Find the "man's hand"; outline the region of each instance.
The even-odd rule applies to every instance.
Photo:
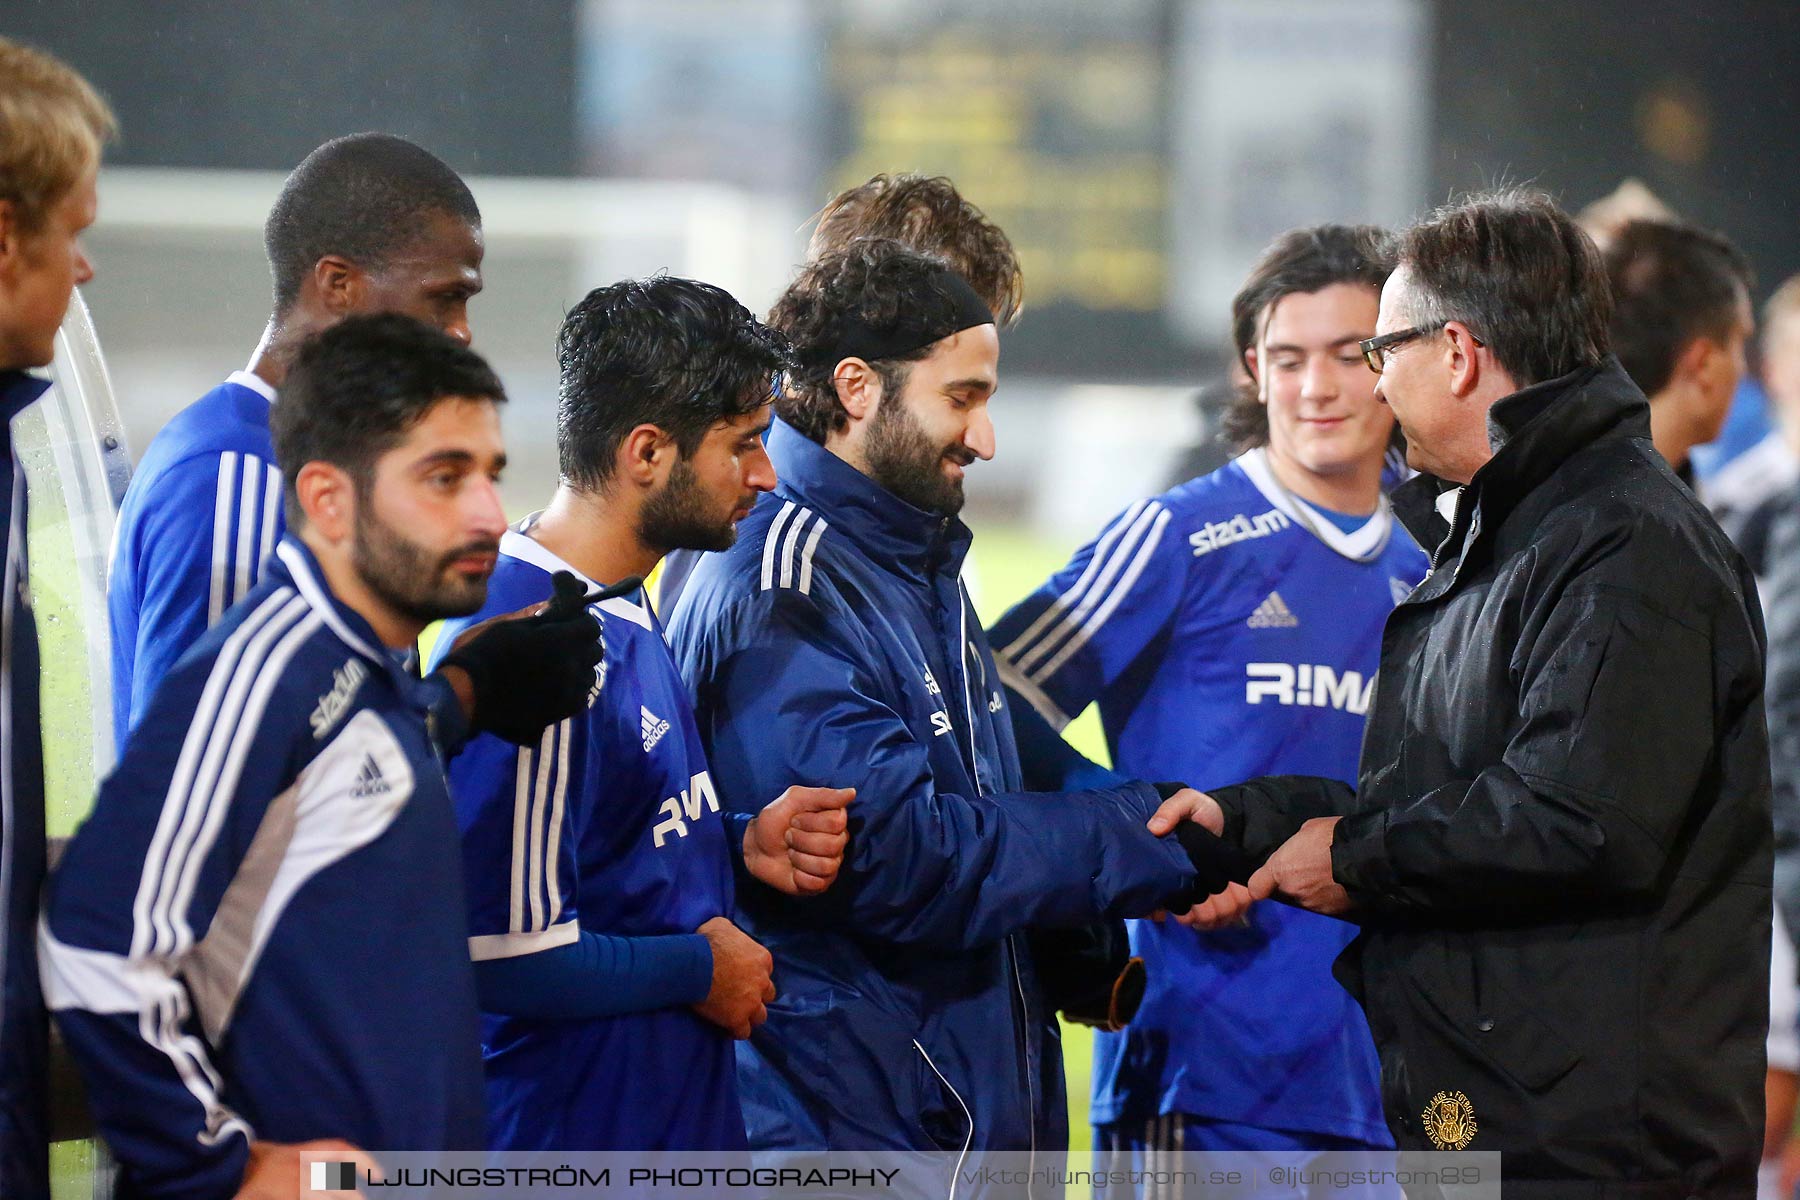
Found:
[[[1168,834],[1183,821],[1194,821],[1216,836],[1223,836],[1224,816],[1222,809],[1210,796],[1185,786],[1163,802],[1148,823],[1149,831],[1160,837]]]
[[[1146,826],[1157,837],[1173,836],[1187,855],[1195,877],[1181,893],[1165,898],[1164,907],[1186,914],[1214,895],[1226,894],[1235,881],[1249,878],[1253,864],[1241,849],[1221,837],[1224,826],[1223,809],[1208,795],[1177,784],[1156,784],[1157,789],[1167,796]]]
[[[459,637],[439,668],[463,702],[473,730],[489,732],[518,745],[534,744],[546,727],[580,712],[586,705],[603,652],[600,623],[587,610],[587,603],[637,587],[639,582],[632,578],[590,598],[582,582],[569,572],[558,572],[553,580],[554,596],[549,602],[479,623]]]
[[[853,800],[856,790],[794,786],[758,813],[746,829],[743,846],[745,866],[756,879],[789,895],[809,895],[828,889],[840,871],[848,841],[846,806]]]
[[[358,1180],[371,1173],[376,1180],[382,1178],[378,1166],[370,1156],[349,1143],[334,1138],[294,1144],[254,1141],[249,1146],[249,1158],[242,1183],[234,1200],[293,1200],[297,1197],[324,1197],[325,1193],[312,1191],[303,1153],[339,1162],[348,1161],[354,1163]]]
[[[1160,923],[1171,916],[1177,923],[1199,931],[1209,931],[1234,926],[1248,925],[1248,912],[1255,898],[1246,885],[1233,882],[1227,885],[1226,889],[1185,911],[1177,913],[1157,912],[1151,918]]]
[[[1338,817],[1311,818],[1250,877],[1248,891],[1254,899],[1276,898],[1313,912],[1335,916],[1348,912],[1352,906],[1346,890],[1334,880],[1332,871],[1331,848]]]
[[[767,1020],[766,1004],[777,997],[772,978],[773,960],[768,950],[745,934],[727,918],[720,916],[708,920],[696,931],[707,939],[713,955],[712,985],[705,1000],[693,1007],[698,1014],[731,1033],[734,1038],[747,1040],[753,1028]]]

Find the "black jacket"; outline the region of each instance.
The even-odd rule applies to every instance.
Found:
[[[1266,856],[1307,817],[1342,812],[1332,848],[1333,873],[1356,902],[1364,931],[1338,962],[1338,977],[1364,1004],[1381,1056],[1385,1113],[1402,1148],[1432,1149],[1425,1112],[1440,1093],[1465,1096],[1476,1129],[1467,1149],[1503,1151],[1508,1198],[1751,1196],[1761,1140],[1770,924],[1771,841],[1761,619],[1748,569],[1706,512],[1651,447],[1647,402],[1614,360],[1507,396],[1489,410],[1494,457],[1474,477],[1447,527],[1431,503],[1447,485],[1425,476],[1404,487],[1395,505],[1423,545],[1439,544],[1431,574],[1388,620],[1355,796],[1343,784],[1288,776],[1215,792],[1228,814],[1227,835]]]

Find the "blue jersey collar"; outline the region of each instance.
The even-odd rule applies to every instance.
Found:
[[[777,494],[817,510],[829,521],[832,530],[848,537],[873,560],[922,580],[942,571],[958,575],[972,539],[969,528],[958,518],[945,518],[920,509],[904,501],[777,417],[772,424],[767,447],[779,480]]]
[[[0,371],[0,418],[9,421],[46,392],[51,386],[51,381],[20,370]]]

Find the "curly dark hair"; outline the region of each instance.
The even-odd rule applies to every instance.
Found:
[[[1281,235],[1264,251],[1232,303],[1232,335],[1237,361],[1247,365],[1247,355],[1267,325],[1276,303],[1287,295],[1317,292],[1337,283],[1365,285],[1379,292],[1391,269],[1383,249],[1387,233],[1378,227],[1329,224],[1293,230]],[[1269,438],[1268,412],[1260,401],[1254,380],[1241,381],[1221,420],[1224,437],[1240,451],[1265,445]]]
[[[560,474],[571,487],[589,491],[603,487],[613,474],[618,446],[632,429],[647,422],[674,437],[684,459],[692,455],[715,423],[752,413],[770,400],[778,374],[789,364],[787,343],[723,289],[705,283],[660,275],[642,280],[625,280],[593,290],[568,313],[557,340],[560,381],[557,430]]]
[[[829,435],[847,428],[849,418],[836,394],[832,376],[839,360],[835,353],[852,321],[869,327],[879,334],[893,333],[903,325],[955,329],[961,310],[945,286],[947,262],[914,251],[895,239],[858,239],[807,264],[771,310],[768,324],[790,340],[794,362],[774,403],[778,416],[814,441],[823,444]],[[934,342],[908,352],[869,362],[882,381],[884,396],[902,392],[912,363],[930,356]]]
[[[892,239],[915,251],[942,258],[987,302],[1000,328],[1014,323],[1023,307],[1023,279],[1015,250],[1005,233],[959,193],[950,178],[904,173],[877,175],[836,195],[819,213],[807,252],[810,260],[845,249],[858,238]]]

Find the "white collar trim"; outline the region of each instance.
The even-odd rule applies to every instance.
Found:
[[[502,535],[499,549],[501,554],[537,567],[552,576],[559,571],[566,571],[574,575],[590,590],[598,590],[600,586],[526,533],[543,514],[532,513]],[[614,597],[601,602],[597,605],[602,611],[622,618],[654,632],[653,622],[643,607],[624,597]]]
[[[1271,504],[1340,555],[1356,561],[1370,561],[1382,550],[1390,536],[1392,521],[1391,508],[1384,494],[1379,497],[1376,512],[1355,532],[1345,533],[1317,508],[1289,492],[1274,476],[1264,449],[1256,448],[1246,452],[1236,460],[1252,483]]]
[[[255,391],[271,404],[275,403],[277,396],[276,390],[259,376],[246,369],[232,372],[227,378],[227,382]]]

